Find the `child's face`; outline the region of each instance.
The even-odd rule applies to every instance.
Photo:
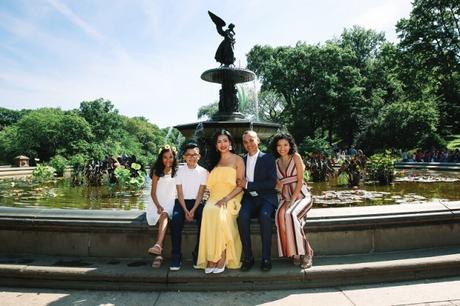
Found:
[[[174,157],[171,151],[167,151],[163,153],[162,158],[162,159],[164,166],[169,168],[172,167],[172,166],[174,162]]]
[[[196,166],[198,161],[200,158],[199,150],[198,148],[195,148],[191,149],[187,149],[183,156],[184,159],[186,163],[189,167],[194,167]]]

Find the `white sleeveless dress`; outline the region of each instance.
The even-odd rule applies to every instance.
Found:
[[[159,178],[157,186],[156,195],[159,202],[164,209],[164,211],[168,213],[169,218],[171,218],[173,212],[175,201],[177,197],[175,178],[171,177],[171,175],[165,175]],[[155,225],[158,221],[160,216],[157,211],[157,208],[152,199],[149,195],[149,200],[146,207],[146,218],[149,225]]]

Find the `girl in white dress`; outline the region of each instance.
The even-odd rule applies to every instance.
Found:
[[[150,177],[152,178],[151,195],[152,201],[149,201],[146,208],[146,217],[149,225],[156,225],[158,222],[158,234],[156,242],[153,247],[149,248],[148,252],[156,256],[153,262],[152,266],[156,268],[160,267],[163,260],[162,254],[163,244],[170,217],[171,219],[176,197],[176,191],[175,176],[177,169],[177,162],[175,149],[168,146],[166,146],[161,149],[156,161],[150,172]]]

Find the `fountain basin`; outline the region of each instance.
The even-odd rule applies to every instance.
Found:
[[[0,255],[14,256],[39,255],[96,257],[119,258],[148,258],[147,248],[154,244],[157,228],[148,226],[143,211],[103,211],[44,209],[22,209],[1,207],[0,212],[0,240],[2,244]],[[422,206],[411,204],[387,206],[315,209],[309,212],[306,228],[309,239],[317,255],[363,254],[438,247],[460,246],[460,201],[452,202],[436,201]],[[194,224],[186,223],[183,233],[182,249],[184,258],[189,259],[196,240],[196,228]],[[261,251],[259,224],[255,219],[251,225],[254,255],[260,259]],[[277,255],[275,228],[273,226],[272,247],[272,257]],[[166,237],[164,256],[170,256],[170,237]]]
[[[230,82],[234,84],[243,83],[255,80],[255,75],[252,71],[245,69],[240,68],[222,67],[219,68],[209,69],[202,73],[201,78],[206,81],[221,84],[225,82]]]

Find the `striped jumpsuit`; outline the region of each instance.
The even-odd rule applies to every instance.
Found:
[[[281,200],[276,213],[275,221],[277,228],[277,236],[279,255],[281,257],[290,257],[296,255],[311,255],[306,247],[308,244],[304,230],[304,226],[306,222],[306,217],[313,204],[310,192],[305,184],[303,184],[300,194],[302,198],[294,202],[289,208],[290,199],[295,190],[297,182],[297,171],[294,159],[292,156],[284,173],[280,167],[278,159],[276,165],[278,178],[282,183]]]

